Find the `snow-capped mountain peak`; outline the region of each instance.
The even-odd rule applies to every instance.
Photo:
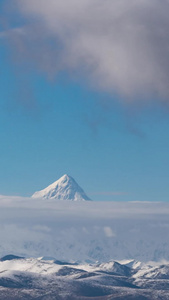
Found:
[[[85,193],[81,187],[80,187],[72,177],[66,174],[59,179],[44,189],[40,191],[35,192],[32,196],[32,198],[54,199],[59,200],[66,200],[79,201],[90,200],[90,199]]]

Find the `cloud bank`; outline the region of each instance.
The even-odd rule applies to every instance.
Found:
[[[32,256],[36,257],[47,256],[53,257],[67,261],[101,261],[128,259],[134,259],[142,261],[148,261],[152,260],[159,261],[162,259],[169,260],[169,237],[168,233],[169,225],[169,203],[160,202],[95,202],[83,201],[85,202],[59,201],[16,197],[0,196],[0,257],[11,253],[20,256]]]
[[[169,6],[169,0],[94,0],[64,0],[60,1],[56,0],[15,0],[16,5],[15,8],[27,22],[23,31],[13,30],[11,39],[18,55],[18,61],[21,57],[40,71],[52,78],[56,76],[59,72],[65,72],[74,78],[80,78],[97,89],[112,93],[117,93],[126,101],[138,99],[156,98],[166,101],[169,97],[169,34],[169,20],[168,16]]]

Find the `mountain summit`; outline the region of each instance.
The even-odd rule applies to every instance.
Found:
[[[76,182],[71,176],[65,175],[58,180],[53,183],[44,189],[40,191],[35,192],[32,196],[32,198],[55,199],[58,200],[66,200],[79,201],[90,200],[90,199],[85,193],[83,190]]]

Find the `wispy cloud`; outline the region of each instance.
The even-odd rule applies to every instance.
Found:
[[[128,195],[128,193],[120,191],[103,191],[99,192],[94,192],[89,194],[94,195],[99,195],[102,196],[100,195],[107,196],[121,196]]]
[[[117,236],[115,234],[109,226],[105,226],[107,227],[104,227],[104,231],[105,235],[109,238]]]
[[[169,6],[169,0],[134,0],[104,0],[64,0],[60,1],[56,0],[15,0],[15,13],[18,12],[26,19],[27,23],[24,35],[16,31],[13,34],[12,41],[20,60],[21,56],[34,67],[41,71],[46,73],[50,78],[55,76],[61,71],[65,71],[72,76],[78,78],[80,77],[96,88],[111,92],[115,92],[123,96],[123,101],[131,101],[135,99],[139,100],[151,98],[159,98],[166,101],[169,97],[169,59],[168,55],[169,43],[169,20],[168,16]]]
[[[1,31],[0,32],[0,37],[5,38],[3,37],[8,37],[14,34],[16,34],[23,35],[24,33],[24,28],[22,27],[15,27],[17,28],[12,28]]]

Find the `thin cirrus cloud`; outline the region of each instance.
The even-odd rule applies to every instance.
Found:
[[[95,195],[106,196],[123,196],[128,194],[129,193],[118,191],[100,191],[102,192],[97,192],[91,193],[91,195]]]
[[[11,40],[18,56],[19,61],[22,58],[30,63],[40,71],[53,78],[61,71],[65,71],[71,76],[83,79],[95,88],[103,91],[116,93],[120,95],[125,102],[141,99],[156,98],[167,101],[169,94],[169,87],[168,83],[169,77],[169,20],[168,16],[169,6],[169,0],[80,0],[47,0],[15,0],[15,13],[16,9],[26,21],[24,29],[24,34],[18,31],[12,32]]]

